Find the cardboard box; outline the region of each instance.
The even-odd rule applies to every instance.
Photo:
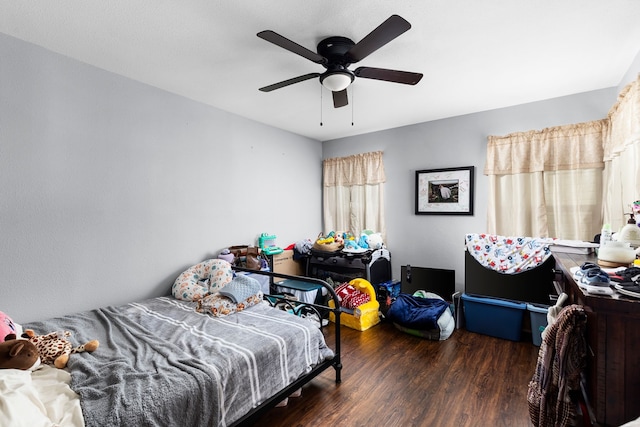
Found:
[[[272,255],[272,271],[275,273],[280,273],[289,275],[304,276],[305,273],[303,264],[299,261],[293,259],[294,250],[286,250],[279,254]],[[283,279],[283,278],[274,277],[274,282],[277,282]]]

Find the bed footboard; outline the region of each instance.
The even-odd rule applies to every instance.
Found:
[[[341,383],[341,339],[340,330],[341,326],[340,317],[341,312],[339,299],[332,286],[322,280],[308,277],[289,275],[267,271],[258,271],[233,266],[234,270],[267,276],[271,278],[276,277],[280,280],[285,279],[300,281],[321,285],[326,291],[329,298],[334,301],[334,309],[327,305],[292,300],[282,295],[265,295],[264,298],[273,306],[277,306],[290,311],[294,314],[309,317],[317,316],[319,327],[323,328],[322,321],[329,312],[333,313],[337,321],[333,322],[335,340],[333,344],[334,357],[317,365],[308,373],[298,379],[275,395],[265,401],[261,405],[232,424],[235,426],[244,425],[260,417],[263,413],[272,408],[321,373],[329,368],[333,367],[335,371],[335,383]]]

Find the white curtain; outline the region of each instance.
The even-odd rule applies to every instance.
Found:
[[[635,81],[626,86],[619,95],[617,101],[608,114],[609,124],[607,135],[604,146],[604,157],[605,167],[604,171],[603,212],[604,221],[611,224],[614,231],[618,230],[626,223],[624,213],[631,212],[630,206],[633,201],[640,200],[640,75]]]
[[[566,239],[592,240],[604,223],[609,223],[614,231],[620,229],[626,222],[625,213],[631,212],[631,204],[640,198],[640,75],[622,90],[606,118],[598,121],[512,134],[501,137],[489,136],[485,172],[490,181],[487,231],[494,234],[551,237]]]
[[[383,152],[379,151],[354,155],[346,157],[325,159],[323,163],[323,219],[325,231],[350,231],[357,236],[364,230],[370,230],[381,233],[382,237],[386,240],[386,230],[384,210],[384,184],[386,180],[383,161]]]
[[[554,237],[565,239],[592,240],[602,226],[601,206],[603,157],[603,138],[607,130],[607,119],[586,123],[549,128],[538,131],[519,132],[500,137],[490,136],[487,149],[487,161],[484,173],[490,177],[489,202],[487,220],[487,232],[494,234],[517,236]]]

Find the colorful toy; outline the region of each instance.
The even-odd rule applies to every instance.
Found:
[[[343,234],[343,238],[345,242],[349,240],[354,241],[355,241],[355,236],[350,232],[344,232]]]
[[[341,250],[343,247],[343,243],[336,241],[337,235],[335,231],[332,231],[325,236],[320,234],[313,245],[312,249],[320,251],[329,252],[333,252]]]
[[[38,351],[34,344],[26,340],[17,340],[15,334],[10,334],[5,337],[7,339],[4,342],[0,343],[0,369],[34,370],[40,366],[40,359]]]
[[[342,234],[337,234],[334,238],[334,240],[337,244],[344,245],[345,242]]]
[[[13,334],[18,337],[21,333],[21,328],[13,322],[13,321],[9,316],[4,313],[0,311],[0,343],[5,341],[5,337],[10,334]]]
[[[368,235],[364,233],[362,233],[357,243],[358,247],[366,249],[369,248],[368,239]]]
[[[329,237],[319,238],[317,241],[318,244],[329,244],[334,243],[334,237],[332,236]]]
[[[231,264],[233,264],[235,259],[235,255],[227,248],[225,248],[219,253],[217,258],[226,261]]]
[[[359,247],[355,240],[351,239],[347,239],[349,240],[345,240],[344,249],[352,249],[356,250],[360,248]]]
[[[383,248],[384,245],[382,237],[380,233],[373,233],[368,235],[367,239],[368,247],[371,249],[379,249]]]
[[[282,248],[276,245],[276,236],[266,233],[262,233],[259,237],[258,241],[261,251],[267,255],[275,255],[283,252]]]
[[[93,340],[74,348],[68,339],[71,334],[69,331],[57,332],[53,332],[49,334],[40,336],[36,335],[34,331],[30,329],[26,329],[22,336],[30,342],[34,344],[40,356],[42,363],[51,364],[60,369],[66,367],[70,355],[74,353],[86,352],[91,352],[97,349],[99,345],[98,340]]]

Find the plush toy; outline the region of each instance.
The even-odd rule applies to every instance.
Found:
[[[333,236],[328,236],[326,237],[321,237],[317,239],[317,243],[320,244],[329,244],[334,243],[335,240]]]
[[[359,247],[356,241],[351,239],[349,240],[345,240],[345,244],[344,249],[351,249],[355,250],[359,249]]]
[[[21,335],[21,328],[16,324],[13,321],[9,316],[4,313],[0,311],[0,342],[5,341],[5,337],[10,334],[17,336]]]
[[[233,264],[235,259],[235,254],[231,252],[228,248],[225,248],[219,253],[217,258],[220,259],[224,260],[230,263],[231,264]]]
[[[382,237],[380,233],[373,233],[368,235],[367,240],[368,245],[370,249],[379,249],[383,248],[384,245]]]
[[[42,363],[51,364],[60,369],[66,367],[70,355],[74,353],[86,352],[91,352],[97,349],[100,344],[96,339],[74,348],[68,339],[71,334],[69,331],[59,332],[55,332],[45,335],[37,336],[34,331],[30,329],[26,329],[23,337],[28,339],[37,349],[41,359]]]
[[[564,293],[561,293],[558,298],[555,305],[548,308],[547,317],[547,327],[542,331],[541,335],[543,339],[553,323],[555,323],[558,315],[563,308],[565,302],[568,298],[568,295]]]
[[[17,340],[15,334],[9,334],[5,337],[2,337],[6,340],[0,344],[0,369],[35,370],[41,363],[38,351],[34,344],[26,340]]]
[[[359,240],[357,242],[357,246],[360,248],[368,249],[369,248],[368,239],[368,235],[364,233],[361,233]]]

